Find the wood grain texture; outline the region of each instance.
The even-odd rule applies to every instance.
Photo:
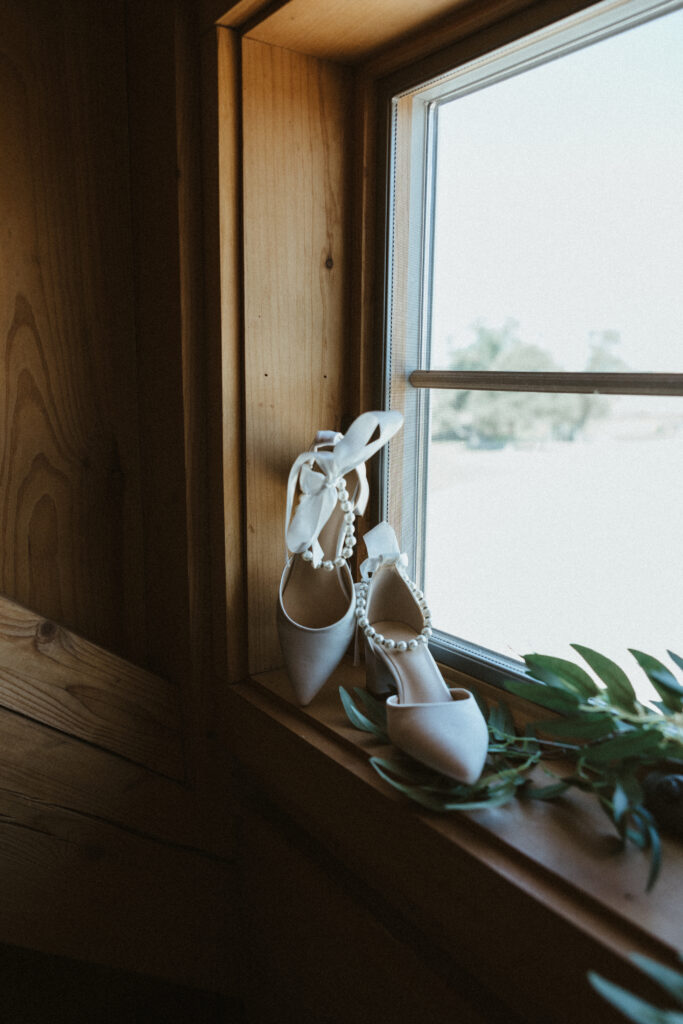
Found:
[[[344,407],[348,316],[347,303],[347,186],[351,95],[349,76],[345,69],[245,39],[242,53],[243,73],[246,455],[247,573],[249,592],[249,647],[251,671],[280,663],[274,612],[284,547],[283,533],[287,474],[294,457],[309,447],[317,429],[340,429]]]
[[[130,254],[126,87],[122,3],[118,0],[97,12],[86,0],[29,0],[21,4],[4,4],[0,10],[0,494],[0,591],[131,659],[144,660],[145,648],[136,373]],[[50,32],[36,31],[37,25],[50,23]]]
[[[68,809],[89,817],[107,820],[126,830],[174,845],[200,850],[228,859],[233,856],[235,841],[234,829],[235,803],[226,790],[216,797],[210,810],[201,806],[192,789],[124,758],[44,726],[24,716],[0,708],[0,789],[16,796],[24,796],[34,801]]]
[[[177,47],[175,7],[164,0],[126,1],[126,29],[132,231],[132,261],[134,273],[142,492],[145,600],[148,623],[148,668],[178,683],[191,678],[189,582],[192,571],[188,542],[188,517],[186,479],[185,403],[183,371],[183,304],[191,301],[183,292],[181,261],[185,240],[181,238],[179,192]]]
[[[223,530],[215,512],[221,507],[210,484],[220,472],[220,426],[214,420],[209,402],[211,344],[205,316],[203,210],[198,198],[203,192],[202,162],[201,49],[193,12],[188,4],[175,0],[175,50],[177,182],[180,294],[180,335],[182,358],[185,496],[187,531],[187,563],[190,669],[183,680],[185,743],[188,771],[202,790],[205,784],[211,747],[206,736],[214,729],[218,688],[214,683],[225,671],[225,586]]]
[[[285,5],[265,18],[247,32],[251,38],[324,59],[345,62],[359,62],[378,50],[411,35],[426,24],[464,6],[464,0],[423,0],[418,5],[412,0],[373,0],[372,4],[364,0],[325,0],[312,3],[308,0],[290,0]]]
[[[239,0],[229,3],[224,0],[221,4],[216,0],[210,0],[216,10],[220,5],[222,10],[215,20],[218,24],[228,28],[240,29],[247,23],[257,19],[273,9],[276,4],[271,0]],[[277,0],[280,6],[284,6],[290,0]]]
[[[178,690],[169,683],[20,606],[0,596],[0,704],[69,735],[73,735],[176,778],[183,777],[182,740]]]
[[[247,671],[246,624],[246,562],[244,536],[244,374],[241,132],[241,92],[240,39],[234,31],[219,27],[202,39],[203,127],[203,183],[205,232],[204,281],[206,301],[208,404],[211,429],[209,437],[212,551],[214,632],[214,662],[231,682],[245,677]]]
[[[409,75],[420,61],[481,31],[498,22],[527,9],[541,6],[536,0],[471,0],[453,7],[451,11],[444,11],[441,16],[422,21],[410,35],[380,48],[370,56],[364,66],[365,74],[376,80],[405,68]],[[586,0],[578,0],[585,5]]]
[[[235,871],[228,862],[140,838],[110,824],[0,791],[0,942],[100,963],[215,991],[235,990],[232,954],[235,935],[229,908],[235,897]]]

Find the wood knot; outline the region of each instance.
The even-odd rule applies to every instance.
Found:
[[[56,638],[58,632],[58,628],[57,624],[50,620],[44,620],[38,625],[37,632],[37,639],[41,642],[50,642]]]
[[[325,267],[328,269],[332,269],[334,265],[334,262],[332,257],[330,254],[325,261]]]

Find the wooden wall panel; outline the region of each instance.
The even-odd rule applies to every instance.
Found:
[[[193,316],[189,295],[182,290],[192,284],[181,272],[181,245],[193,246],[190,237],[181,241],[179,195],[186,182],[179,176],[189,168],[178,152],[178,93],[176,51],[176,5],[165,0],[126,0],[126,30],[132,232],[132,262],[134,273],[143,513],[145,598],[148,623],[148,667],[174,681],[187,683],[191,677],[190,640],[190,576],[193,572],[188,551],[188,514],[186,485],[185,406],[183,364],[183,303],[188,317]]]
[[[438,1024],[520,1024],[521,1018],[497,1000],[495,996],[454,965],[417,930],[411,931],[398,916],[387,912],[375,895],[350,876],[345,876],[315,843],[303,841],[290,826],[286,833],[252,813],[245,814],[239,874],[250,897],[244,911],[244,939],[247,949],[244,968],[245,1002],[249,1018],[264,1024],[298,1024],[303,1021],[331,1024],[416,1024],[420,1021]],[[401,851],[386,850],[387,859],[394,857]]]
[[[235,897],[235,872],[230,863],[189,850],[155,842],[101,821],[0,790],[0,942],[101,963],[215,991],[227,991],[235,984],[230,953],[236,925],[228,910]]]
[[[71,736],[75,736],[174,778],[184,778],[182,731],[177,687],[20,606],[0,596],[0,704]]]
[[[140,488],[128,177],[127,110],[122,3],[118,0],[95,10],[88,0],[29,0],[0,7],[0,507],[0,591],[133,660],[144,660],[145,628],[141,558]]]
[[[243,46],[243,76],[246,450],[247,583],[249,590],[249,634],[250,670],[257,671],[280,663],[274,613],[278,583],[283,564],[286,481],[291,463],[298,454],[309,447],[318,428],[340,429],[345,407],[345,351],[347,344],[347,251],[345,233],[352,91],[347,69],[245,39]]]
[[[191,789],[167,777],[152,772],[129,760],[42,726],[28,718],[0,708],[0,790],[57,808],[69,809],[85,817],[104,819],[136,834],[151,837],[162,843],[205,851],[224,859],[231,859],[235,845],[234,825],[235,805],[224,785],[222,795],[215,798],[210,810],[200,805]]]

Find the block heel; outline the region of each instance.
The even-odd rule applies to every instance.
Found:
[[[385,699],[397,691],[396,683],[391,672],[381,659],[375,655],[371,642],[366,638],[364,643],[365,653],[366,681],[366,689],[374,696],[379,699]]]

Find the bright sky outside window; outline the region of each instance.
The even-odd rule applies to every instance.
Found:
[[[426,245],[422,353],[430,369],[494,371],[682,373],[683,369],[683,93],[683,11],[676,11],[559,58],[442,102],[437,93],[431,129],[433,235]],[[423,454],[428,467],[422,512],[415,517],[423,536],[423,579],[438,629],[513,659],[532,650],[572,657],[570,641],[597,648],[631,669],[628,646],[660,656],[683,647],[683,535],[679,523],[683,453],[683,397],[479,391],[459,389],[431,392],[431,435]]]

